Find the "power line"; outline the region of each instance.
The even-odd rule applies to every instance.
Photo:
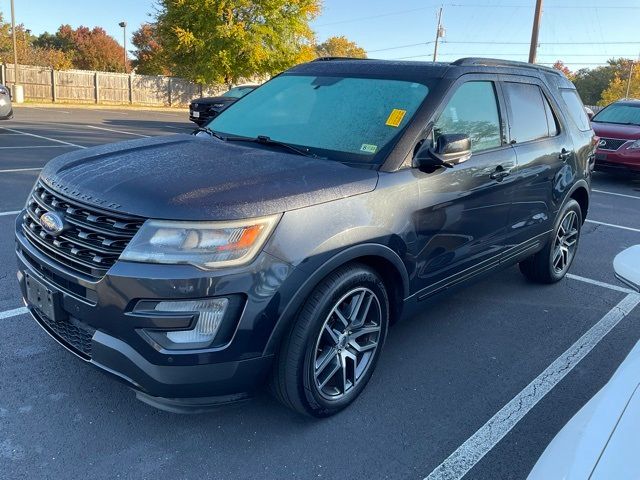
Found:
[[[357,17],[319,24],[314,27],[321,27],[369,20],[405,14],[436,8],[439,5],[435,4],[433,5],[411,9],[394,11],[381,14],[362,17]],[[592,10],[597,8],[599,10],[640,10],[640,6],[614,5],[609,5],[587,6],[582,5],[576,6],[555,6],[547,6],[543,9],[588,9]],[[469,4],[445,3],[440,5],[445,7],[468,8],[531,8],[531,5],[524,5],[514,4],[510,5],[484,4]]]
[[[426,41],[428,42],[423,42],[417,43],[398,46],[379,49],[372,50],[368,50],[367,53],[371,53],[385,51],[398,49],[407,48],[411,47],[428,45],[434,43],[433,41]]]

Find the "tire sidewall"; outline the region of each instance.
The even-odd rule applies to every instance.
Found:
[[[363,267],[350,271],[340,279],[333,287],[330,293],[323,298],[315,310],[309,326],[303,362],[303,383],[304,395],[312,415],[319,417],[329,416],[346,407],[354,401],[366,386],[374,371],[382,350],[387,333],[389,320],[389,302],[387,293],[383,283],[375,273],[367,268]],[[329,313],[339,299],[349,291],[359,287],[365,287],[373,291],[378,298],[382,314],[380,338],[378,346],[369,366],[357,385],[345,396],[337,400],[329,400],[321,395],[315,384],[313,364],[317,339]]]

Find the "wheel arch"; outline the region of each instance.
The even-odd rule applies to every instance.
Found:
[[[409,278],[407,270],[399,255],[390,248],[379,244],[362,244],[345,249],[332,257],[313,271],[297,290],[283,310],[273,330],[265,348],[264,355],[276,354],[284,334],[288,331],[308,296],[318,284],[332,272],[341,267],[350,263],[362,263],[373,269],[379,274],[385,285],[390,301],[390,322],[397,320],[401,314],[404,301],[409,295]]]
[[[578,182],[570,192],[569,197],[577,201],[580,207],[582,215],[582,220],[583,224],[586,219],[590,201],[589,188],[585,181],[584,184]]]

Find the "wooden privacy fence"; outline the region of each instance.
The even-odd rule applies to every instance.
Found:
[[[224,85],[204,87],[182,78],[77,70],[59,71],[44,67],[18,65],[18,83],[24,86],[25,100],[48,102],[108,104],[134,104],[154,106],[177,106],[188,105],[192,98],[217,95],[227,90]],[[0,83],[10,86],[15,83],[14,64],[0,64]]]

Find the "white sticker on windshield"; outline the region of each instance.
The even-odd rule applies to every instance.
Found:
[[[360,151],[370,153],[374,153],[377,151],[377,147],[376,145],[368,144],[362,144]]]

